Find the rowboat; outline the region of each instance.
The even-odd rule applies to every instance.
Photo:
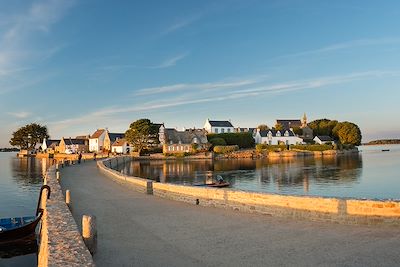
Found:
[[[230,183],[229,182],[215,183],[216,182],[212,183],[198,184],[194,184],[194,186],[203,186],[210,187],[221,188],[230,186]]]
[[[34,235],[36,228],[43,214],[43,209],[40,208],[41,197],[43,189],[47,189],[47,198],[51,197],[50,196],[50,187],[44,184],[41,188],[35,216],[29,216],[10,218],[6,218],[0,219],[0,243],[7,242],[12,242],[19,239],[32,235]]]

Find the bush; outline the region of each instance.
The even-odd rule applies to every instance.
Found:
[[[217,153],[221,154],[233,152],[239,150],[239,147],[236,145],[231,145],[229,146],[215,146],[214,149],[213,149],[215,153]]]
[[[272,151],[276,152],[283,151],[287,149],[287,146],[285,145],[275,145],[261,144],[257,144],[256,146],[256,150],[259,152],[266,150],[267,151]]]
[[[212,138],[211,140],[208,141],[214,146],[226,146],[227,144],[225,140],[225,139],[218,137],[214,137],[216,138]]]
[[[292,149],[304,150],[309,151],[322,151],[335,149],[333,145],[324,144],[322,145],[316,144],[314,145],[292,145],[291,148]]]
[[[226,143],[226,145],[236,145],[240,148],[254,148],[255,142],[252,133],[223,133],[219,134],[211,134],[207,135],[209,142],[213,144],[213,140],[217,138],[223,138]]]

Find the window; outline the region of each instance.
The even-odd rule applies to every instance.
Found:
[[[227,132],[230,133],[231,131],[231,129],[227,129]]]
[[[221,130],[221,133],[224,133],[225,131],[225,129],[223,127]]]
[[[218,133],[218,128],[216,128],[215,131],[215,133]]]

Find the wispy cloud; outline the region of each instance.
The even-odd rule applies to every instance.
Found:
[[[202,16],[202,14],[198,13],[200,14],[196,14],[189,17],[182,18],[176,21],[165,29],[162,33],[161,35],[167,35],[188,26],[193,23],[199,20]]]
[[[391,38],[387,38],[367,39],[362,39],[354,40],[346,42],[337,43],[323,47],[318,48],[316,49],[299,52],[281,56],[277,58],[280,58],[293,57],[324,53],[341,50],[367,46],[392,45],[390,44],[400,44],[400,38],[395,37]]]
[[[5,26],[3,30],[4,34],[0,38],[0,74],[3,80],[8,77],[19,74],[19,70],[10,72],[9,70],[18,70],[30,68],[26,66],[33,62],[39,62],[48,59],[61,50],[65,45],[50,47],[34,47],[30,41],[33,37],[37,38],[39,34],[49,34],[52,26],[60,20],[71,7],[75,4],[75,0],[44,0],[35,2],[27,9],[22,11],[18,14],[12,14],[9,21]]]
[[[93,123],[95,121],[111,121],[116,118],[120,118],[121,114],[125,114],[139,112],[148,112],[186,105],[190,105],[197,104],[255,97],[266,95],[282,94],[287,92],[312,89],[321,89],[327,86],[346,83],[359,80],[365,80],[378,77],[400,76],[400,71],[369,71],[367,72],[358,72],[342,75],[318,77],[306,80],[298,80],[271,84],[265,83],[257,85],[244,79],[235,83],[209,83],[199,84],[195,85],[206,90],[196,90],[191,94],[178,96],[174,95],[157,100],[146,102],[138,96],[135,103],[123,106],[112,106],[95,111],[89,114],[68,119],[61,121],[55,121],[51,123],[52,127],[67,128],[72,125]],[[169,86],[161,87],[149,90],[149,88],[143,89],[141,93],[154,93],[157,91],[167,92],[169,90],[181,90],[187,86],[183,84],[178,84]],[[210,88],[216,89],[209,92]],[[225,90],[229,86],[229,91]]]
[[[177,62],[182,60],[190,54],[187,52],[185,52],[169,58],[168,58],[156,65],[152,65],[142,66],[134,64],[120,64],[103,66],[98,69],[105,70],[111,70],[111,71],[127,69],[158,69],[167,68],[171,67],[176,66]]]
[[[200,90],[226,89],[244,86],[254,84],[260,81],[257,77],[256,79],[246,79],[235,81],[218,82],[208,83],[186,84],[179,84],[171,85],[156,87],[146,88],[138,90],[134,95],[147,95],[163,93],[168,93],[176,91]]]
[[[24,119],[29,117],[33,114],[30,112],[23,111],[20,111],[16,112],[8,112],[8,114],[15,117],[19,119]]]

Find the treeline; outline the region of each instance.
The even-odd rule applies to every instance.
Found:
[[[367,145],[377,145],[394,144],[400,144],[400,139],[383,139],[379,140],[376,140],[368,142]]]
[[[362,136],[360,128],[356,124],[347,121],[343,122],[339,122],[336,120],[323,119],[319,119],[309,123],[309,127],[313,130],[315,136],[320,135],[330,136],[331,137],[341,144],[348,145],[352,145],[356,146],[361,145]]]

